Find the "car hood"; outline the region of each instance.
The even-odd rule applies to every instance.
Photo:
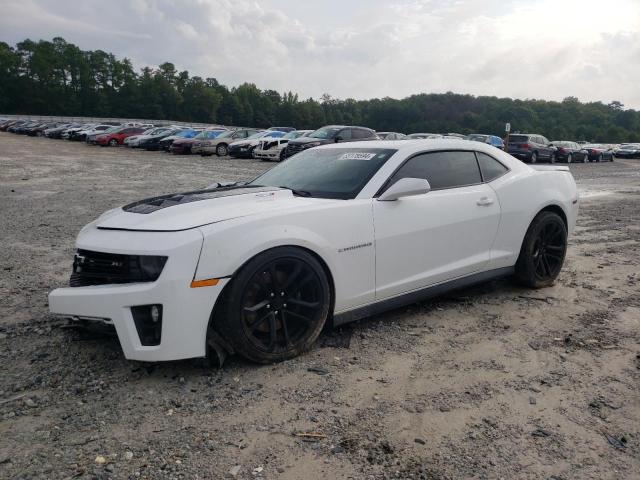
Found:
[[[230,146],[257,146],[260,142],[265,141],[271,141],[280,139],[282,137],[272,137],[266,136],[268,137],[262,137],[254,139],[249,139],[239,140],[231,143]]]
[[[179,139],[175,139],[173,143],[174,145],[189,144],[194,143],[196,140],[193,138],[177,138]]]
[[[162,138],[163,142],[165,140],[175,140],[179,139],[184,138],[176,135],[170,135]]]
[[[168,138],[169,138],[169,136],[165,134],[156,134],[158,135],[147,136],[142,140],[162,140]]]
[[[298,137],[300,138],[290,140],[289,143],[292,144],[306,144],[316,142],[321,142],[321,144],[324,144],[333,143],[333,139],[322,139],[310,137]]]
[[[223,187],[151,198],[108,211],[94,222],[99,229],[146,231],[181,231],[237,218],[276,211],[280,212],[290,208],[297,208],[329,200],[299,197],[294,196],[290,190],[273,187],[240,187]]]

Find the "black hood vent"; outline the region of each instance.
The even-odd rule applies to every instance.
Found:
[[[230,196],[279,190],[279,188],[247,185],[237,185],[233,186],[223,186],[214,188],[175,194],[171,194],[150,198],[132,203],[123,207],[124,211],[131,213],[148,214],[166,208],[193,202],[201,201]]]

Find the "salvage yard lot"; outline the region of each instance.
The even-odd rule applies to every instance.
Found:
[[[125,361],[116,340],[76,330],[48,314],[47,292],[67,283],[78,229],[106,210],[137,199],[177,191],[197,189],[214,182],[248,179],[269,168],[270,163],[229,158],[182,156],[108,148],[0,133],[0,229],[2,236],[0,275],[0,478],[223,478],[232,474],[240,478],[410,478],[419,479],[496,478],[614,479],[640,478],[640,162],[629,160],[600,164],[570,165],[583,196],[577,230],[570,240],[567,262],[555,287],[536,291],[523,290],[503,279],[325,332],[311,353],[277,365],[257,366],[233,358],[219,371],[193,361],[147,364]]]

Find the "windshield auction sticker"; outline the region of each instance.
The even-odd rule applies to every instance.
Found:
[[[339,160],[369,160],[375,157],[376,153],[354,152],[348,152],[339,157]]]

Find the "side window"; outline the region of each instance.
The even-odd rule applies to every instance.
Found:
[[[351,140],[352,138],[352,130],[347,128],[340,131],[336,137],[340,137],[341,141]]]
[[[499,177],[508,171],[506,167],[498,161],[492,157],[486,154],[480,152],[476,152],[482,175],[483,181],[485,182],[489,182]]]
[[[369,138],[371,135],[369,131],[362,129],[352,129],[352,139],[362,139]],[[388,140],[391,137],[387,137]]]
[[[541,143],[545,145],[548,145],[550,143],[548,139],[545,137],[540,137],[541,139]]]
[[[430,182],[432,190],[451,188],[481,183],[482,179],[474,153],[465,151],[448,151],[419,154],[407,161],[393,176],[390,181],[390,185],[403,178],[423,178]]]

